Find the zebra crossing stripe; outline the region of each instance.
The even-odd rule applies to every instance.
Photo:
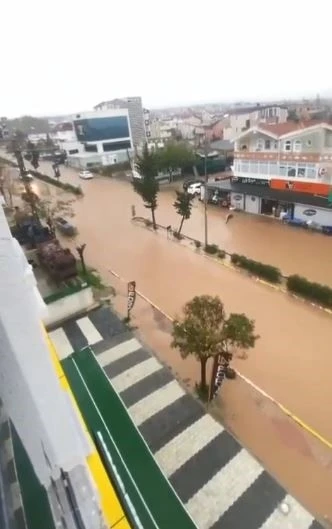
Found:
[[[57,352],[59,360],[63,360],[71,354],[73,353],[73,348],[65,332],[62,327],[61,327],[49,332],[49,336]]]
[[[180,386],[177,381],[173,380],[158,390],[152,393],[131,406],[128,410],[136,426],[139,426],[147,420],[183,396],[185,393]]]
[[[144,361],[125,371],[112,379],[112,384],[115,390],[120,393],[152,374],[161,369],[162,369],[162,365],[154,358],[152,357]]]
[[[108,349],[102,353],[98,355],[97,359],[101,367],[105,367],[109,365],[115,361],[120,359],[136,351],[141,348],[141,343],[135,338],[131,338],[133,339],[128,340]]]
[[[200,529],[209,529],[238,499],[257,478],[262,473],[263,469],[259,464],[246,450],[242,449],[239,453],[214,475],[212,479],[207,483],[187,502],[186,507],[188,511]]]
[[[86,338],[89,345],[93,345],[103,340],[103,338],[92,322],[88,316],[76,320],[76,322],[85,337]]]
[[[219,424],[209,415],[205,415],[179,434],[155,453],[155,458],[168,478],[177,470],[193,457],[208,444],[219,434],[223,431],[223,427]]]
[[[287,495],[283,501],[259,529],[309,529],[314,519],[291,495]],[[285,503],[285,510],[282,508]]]

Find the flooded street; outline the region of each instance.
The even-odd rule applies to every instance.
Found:
[[[110,268],[127,280],[136,279],[139,290],[171,316],[179,313],[184,303],[197,294],[217,294],[224,301],[227,311],[244,312],[256,320],[257,330],[261,337],[255,349],[245,361],[238,360],[238,368],[249,378],[328,438],[332,439],[332,423],[326,421],[326,412],[332,403],[330,388],[330,373],[332,369],[332,356],[329,351],[332,338],[332,326],[331,317],[303,303],[255,282],[244,275],[235,272],[208,260],[196,253],[132,223],[130,219],[130,206],[135,203],[137,215],[146,215],[147,211],[127,182],[100,178],[83,183],[85,197],[76,203],[76,221],[80,231],[79,240],[87,243],[86,256],[88,261],[106,276]],[[157,213],[160,220],[166,220],[167,205],[170,201],[169,193],[163,193],[160,199],[161,205]],[[321,237],[322,246],[330,242],[328,238]]]
[[[209,242],[218,244],[220,248],[230,252],[240,253],[257,260],[279,267],[285,275],[298,274],[312,280],[325,284],[332,285],[332,269],[331,265],[332,247],[332,238],[318,233],[314,233],[303,229],[286,226],[276,219],[236,212],[232,220],[226,226],[225,221],[228,211],[209,204],[208,209]],[[107,192],[110,196],[110,205],[114,208],[111,196],[117,193],[124,193],[126,198],[120,213],[125,217],[130,215],[130,205],[135,203],[137,213],[149,217],[149,211],[145,209],[139,196],[132,193],[128,183],[107,179],[108,186],[106,192],[103,178],[94,179],[93,183],[79,180],[78,173],[71,169],[61,166],[61,179],[77,185],[81,184],[83,188],[90,191],[93,185],[93,193],[102,193]],[[158,199],[159,205],[156,214],[157,221],[162,224],[178,227],[180,219],[172,206],[175,195],[174,187],[182,188],[180,183],[171,188],[162,186]],[[191,218],[184,223],[183,232],[196,239],[203,241],[204,237],[204,206],[197,198],[195,202]],[[49,163],[41,163],[41,168],[49,174],[53,174]]]
[[[235,365],[242,374],[290,410],[328,440],[332,442],[332,423],[330,419],[332,402],[331,382],[332,360],[330,344],[332,340],[332,321],[331,316],[214,262],[195,252],[133,223],[131,219],[131,205],[136,205],[136,215],[149,216],[139,196],[135,194],[128,182],[99,177],[89,181],[79,182],[78,176],[69,169],[62,169],[63,180],[82,185],[85,195],[75,203],[75,222],[79,229],[78,242],[87,244],[85,256],[88,263],[98,269],[106,281],[114,285],[119,294],[115,301],[116,309],[125,311],[125,284],[115,280],[109,271],[113,270],[125,280],[136,280],[138,290],[171,317],[179,314],[184,304],[195,295],[206,294],[219,295],[225,304],[226,312],[243,312],[256,320],[256,329],[261,338],[246,359],[236,358]],[[235,433],[292,492],[319,514],[328,514],[332,519],[332,508],[329,501],[328,486],[332,486],[332,464],[331,451],[322,455],[311,439],[306,441],[310,446],[310,456],[307,450],[299,448],[296,439],[293,446],[288,446],[286,426],[278,424],[282,420],[263,405],[259,394],[248,394],[248,387],[240,380],[226,384],[222,394],[222,405],[227,412],[224,418]],[[237,213],[229,224],[224,223],[225,212],[209,208],[209,224],[210,242],[215,242],[222,248],[240,253],[279,266],[286,273],[298,273],[321,282],[332,284],[331,249],[332,240],[325,236],[291,229],[269,219],[260,219]],[[134,310],[134,319],[145,339],[189,386],[198,378],[198,365],[193,359],[183,361],[177,352],[169,348],[170,321],[160,321],[160,316],[139,299]],[[174,200],[174,191],[164,189],[160,194],[156,221],[178,227],[179,219],[171,205]],[[197,200],[191,220],[184,224],[184,233],[203,240],[203,206]],[[304,431],[297,428],[289,437],[304,436]],[[303,475],[312,476],[312,481],[303,479]]]

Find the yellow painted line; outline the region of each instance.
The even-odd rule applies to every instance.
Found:
[[[287,415],[291,418],[304,429],[313,436],[318,439],[321,443],[325,445],[329,448],[332,449],[332,443],[326,439],[320,434],[315,430],[301,420],[300,418],[293,414],[286,408],[281,404],[277,403],[280,409]]]
[[[106,472],[103,464],[93,442],[73,394],[60,362],[57,356],[55,348],[51,340],[44,329],[45,338],[50,352],[53,365],[61,386],[63,390],[67,391],[69,395],[74,408],[76,410],[79,420],[91,446],[91,453],[86,459],[90,472],[99,492],[102,510],[109,529],[116,526],[117,529],[130,529],[130,525],[123,510],[122,506],[112,485]]]
[[[326,439],[320,434],[291,412],[280,403],[249,379],[236,370],[237,375],[245,381],[249,385],[262,395],[279,407],[283,412],[291,418],[304,429],[313,436],[318,439],[321,443],[330,448],[332,448],[332,443]],[[153,307],[171,322],[175,320],[165,312],[142,293],[138,290],[136,290],[136,294]],[[122,282],[127,283],[127,281],[114,271],[109,269],[110,273],[117,278]],[[233,268],[232,265],[225,265],[228,266]],[[267,285],[271,286],[268,282]]]

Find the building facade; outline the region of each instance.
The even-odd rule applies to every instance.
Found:
[[[100,514],[100,506],[98,493],[87,465],[87,460],[92,449],[86,437],[78,416],[66,392],[62,389],[53,365],[41,319],[46,308],[37,289],[34,275],[18,242],[12,236],[2,208],[0,206],[0,392],[1,412],[6,414],[20,439],[39,484],[46,492],[57,527],[76,527],[74,520],[75,516],[66,499],[66,487],[70,486],[75,498],[76,509],[80,514],[83,528],[98,529],[105,526]]]
[[[146,118],[146,114],[143,108],[142,102],[142,98],[137,96],[133,97],[129,97],[116,99],[100,103],[93,108],[97,111],[105,111],[113,109],[127,109],[128,111],[133,144],[134,148],[141,146],[146,142],[147,133],[149,128],[149,118]]]
[[[227,116],[228,123],[224,126],[223,133],[223,139],[229,140],[233,140],[244,131],[256,126],[260,123],[275,124],[287,122],[288,112],[287,107],[278,105],[257,105],[253,107],[240,108],[230,112]]]
[[[291,221],[314,223],[324,227],[332,226],[332,125],[322,122],[308,122],[300,123],[288,122],[274,125],[262,124],[241,133],[234,142],[234,160],[232,181],[228,184],[222,183],[212,187],[226,192],[233,207],[250,213],[270,215],[282,219],[286,217]]]
[[[128,161],[133,148],[133,144],[128,109],[113,109],[111,110],[85,112],[73,115],[71,120],[59,125],[56,131],[57,139],[59,146],[67,155],[68,164],[78,168],[87,169],[103,165],[111,165]]]

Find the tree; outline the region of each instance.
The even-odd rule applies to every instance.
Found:
[[[185,143],[170,142],[165,145],[165,147],[158,150],[156,154],[158,162],[158,169],[161,171],[166,171],[169,175],[171,182],[173,179],[173,172],[177,169],[182,169],[187,166],[194,163],[194,155],[193,151],[189,149]]]
[[[77,251],[80,259],[82,270],[83,275],[86,276],[87,274],[87,270],[84,255],[84,253],[86,246],[85,242],[84,244],[78,245],[76,248]]]
[[[156,157],[153,152],[149,152],[147,144],[145,144],[142,155],[137,157],[135,165],[136,169],[140,176],[140,178],[134,178],[133,183],[133,188],[141,197],[144,203],[145,207],[151,210],[153,228],[156,229],[155,211],[157,207],[157,198],[159,190],[159,184],[156,178],[157,168]]]
[[[231,345],[246,349],[254,347],[256,341],[259,337],[254,334],[255,328],[255,322],[247,318],[246,314],[231,314],[227,318],[222,301],[216,296],[203,295],[196,296],[184,306],[183,311],[184,315],[182,320],[173,321],[172,341],[171,346],[179,349],[183,359],[193,354],[200,363],[200,382],[199,387],[201,391],[206,392],[207,388],[206,375],[206,368],[208,360],[217,355],[222,355],[228,368],[233,354],[230,350]]]
[[[175,208],[177,213],[181,216],[181,220],[178,232],[179,236],[183,226],[184,220],[188,220],[190,218],[192,209],[192,203],[194,196],[186,192],[182,192],[176,191],[176,196],[177,196],[176,200],[173,204],[174,208]]]

